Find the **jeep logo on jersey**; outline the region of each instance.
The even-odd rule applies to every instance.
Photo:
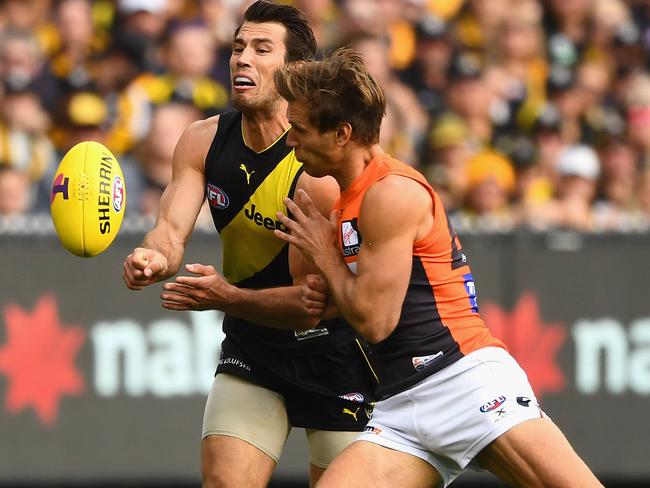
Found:
[[[221,210],[226,209],[229,205],[229,199],[225,192],[218,187],[210,183],[207,184],[206,192],[209,203],[211,207],[217,209]]]
[[[265,216],[258,211],[256,211],[256,205],[252,204],[250,209],[245,209],[244,213],[247,218],[252,221],[257,225],[265,228],[272,231],[277,229],[283,232],[288,232],[287,227],[279,221]]]
[[[501,406],[504,402],[505,402],[506,398],[505,396],[500,396],[495,399],[488,402],[480,407],[480,411],[484,413],[486,413],[494,410]]]
[[[360,249],[361,237],[358,231],[357,222],[356,218],[350,221],[343,221],[341,225],[341,232],[344,256],[353,256],[358,254]]]

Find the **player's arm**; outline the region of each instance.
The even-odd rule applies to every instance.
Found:
[[[176,146],[173,157],[172,179],[166,188],[161,198],[155,226],[145,237],[143,243],[126,258],[123,268],[123,277],[127,287],[137,290],[173,275],[177,273],[181,263],[186,243],[193,229],[204,199],[205,178],[204,173],[205,159],[217,126],[218,116],[193,123],[183,133]]]
[[[186,265],[186,269],[197,276],[180,276],[172,283],[165,283],[163,297],[163,307],[174,310],[198,310],[217,309],[260,325],[285,329],[307,329],[315,327],[322,318],[325,306],[319,307],[313,299],[310,303],[303,298],[302,284],[307,273],[313,272],[317,269],[305,259],[300,252],[290,246],[289,253],[289,265],[295,284],[291,286],[261,289],[253,289],[239,288],[226,282],[214,267],[197,264]],[[314,205],[319,215],[328,214],[339,194],[338,186],[333,178],[313,178],[303,172],[297,183],[297,190],[309,192],[315,203]]]
[[[263,289],[236,289],[235,297],[224,311],[262,325],[274,327],[296,329],[306,329],[313,328],[321,319],[325,303],[320,310],[313,305],[309,308],[305,302],[301,287],[307,274],[318,272],[317,268],[294,246],[290,245],[288,250],[290,271],[294,281],[294,286]],[[296,191],[303,190],[309,195],[320,215],[329,215],[333,205],[339,195],[339,186],[332,177],[314,178],[303,172],[300,176],[296,186]]]
[[[328,319],[341,315],[330,296],[328,284],[313,262],[309,259],[295,245],[289,245],[289,261],[290,271],[295,285],[301,285],[301,299],[309,314],[322,319]],[[319,178],[315,178],[303,173],[296,187],[296,191],[305,191],[320,214],[327,218],[330,216],[334,203],[340,196],[340,189],[335,179],[329,176]],[[332,242],[336,245],[337,239],[334,235]]]
[[[411,273],[413,243],[427,232],[433,223],[431,197],[425,188],[413,180],[398,176],[388,176],[371,187],[363,201],[359,218],[359,230],[362,237],[361,247],[358,255],[356,275],[346,265],[338,248],[325,242],[334,230],[328,221],[329,229],[322,220],[314,218],[309,201],[299,194],[298,201],[304,212],[294,204],[288,206],[296,221],[282,220],[292,232],[284,239],[293,243],[312,259],[326,279],[339,311],[358,332],[371,342],[378,342],[386,338],[395,328],[400,316]]]

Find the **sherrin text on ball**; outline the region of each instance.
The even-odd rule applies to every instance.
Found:
[[[71,148],[66,154],[58,166],[51,189],[50,204],[51,213],[56,232],[63,246],[72,253],[81,257],[89,257],[97,255],[107,249],[117,235],[123,219],[126,201],[126,187],[124,177],[119,164],[114,155],[101,143],[94,141],[84,141]]]

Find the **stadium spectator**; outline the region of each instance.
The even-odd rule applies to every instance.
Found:
[[[536,147],[537,163],[540,175],[548,180],[550,188],[549,197],[552,192],[552,189],[557,179],[557,175],[555,164],[561,151],[566,145],[562,137],[562,126],[561,115],[557,107],[550,102],[540,108],[533,124],[532,135],[534,143]]]
[[[577,85],[575,68],[571,68],[558,64],[550,67],[550,70],[546,85],[547,94],[549,102],[558,109],[560,116],[560,131],[563,142],[570,144],[576,144],[583,141],[584,134],[583,117],[585,109],[585,105],[584,94]]]
[[[384,87],[390,100],[381,136],[383,144],[396,156],[421,166],[451,208],[462,206],[467,181],[455,176],[446,157],[468,150],[493,149],[505,154],[515,165],[516,189],[509,204],[515,215],[521,206],[544,204],[558,191],[559,179],[553,165],[565,145],[585,144],[598,149],[619,139],[632,146],[642,167],[650,165],[650,132],[646,123],[649,100],[650,9],[644,1],[604,0],[447,0],[438,3],[419,0],[294,0],[294,4],[305,8],[316,29],[322,52],[355,41]],[[72,94],[82,91],[98,95],[106,106],[101,136],[119,158],[126,158],[149,133],[155,105],[176,101],[189,102],[208,115],[226,110],[230,106],[228,65],[232,29],[249,2],[245,0],[6,0],[0,3],[0,76],[5,95],[4,122],[13,131],[42,134],[50,119],[52,126],[51,137],[59,149],[68,121],[58,106]],[[457,115],[467,128],[467,141],[429,148],[427,137],[447,111]],[[606,209],[637,207],[636,196],[623,205],[614,182],[606,191],[602,174],[597,201],[598,216]],[[533,142],[534,161],[522,166],[509,151],[527,138]],[[33,94],[40,98],[44,112],[33,109]],[[56,166],[54,158],[46,166]]]
[[[634,229],[647,232],[650,231],[650,169],[646,168],[640,173],[635,193],[637,205],[637,209],[633,212],[635,225],[634,224]]]
[[[114,153],[118,157],[132,149],[137,139],[147,132],[150,119],[150,106],[140,103],[141,99],[137,90],[128,90],[135,78],[141,74],[140,65],[143,47],[129,32],[116,32],[107,48],[96,54],[92,61],[92,70],[94,82],[94,92],[102,98],[107,106],[107,113],[105,123],[108,131],[106,142]]]
[[[558,228],[582,231],[589,231],[594,230],[592,207],[596,194],[598,178],[600,174],[600,162],[595,151],[587,145],[570,145],[561,150],[556,163],[556,170],[558,174],[554,198],[543,205],[529,209],[531,213],[526,216],[528,224],[533,228],[545,230]]]
[[[153,103],[159,103],[169,100],[180,100],[192,104],[206,116],[213,115],[225,109],[229,104],[229,95],[226,87],[208,76],[213,70],[217,60],[216,53],[209,30],[202,21],[189,21],[182,23],[172,24],[169,29],[164,46],[162,58],[166,72],[157,81],[167,89],[161,89],[160,98],[153,94]]]
[[[216,45],[222,47],[228,46],[232,39],[232,32],[237,28],[237,23],[238,13],[233,2],[229,2],[226,0],[199,0],[198,5],[198,11],[199,17],[203,19],[211,33]]]
[[[494,45],[499,27],[507,16],[512,0],[495,0],[486,2],[481,0],[470,0],[466,2],[464,7],[455,20],[458,42],[458,46],[460,50],[467,51],[482,57],[489,48]]]
[[[0,99],[0,157],[4,164],[15,167],[27,174],[35,194],[30,203],[30,209],[37,212],[47,210],[49,203],[49,189],[56,164],[56,155],[54,146],[47,134],[50,128],[50,118],[41,105],[41,101],[36,93],[27,89],[16,89],[6,85],[4,97]]]
[[[37,93],[25,87],[21,88],[17,88],[6,82],[4,96],[0,101],[0,117],[5,124],[10,128],[20,130],[35,138],[43,136],[49,131],[51,124],[50,116],[45,110]]]
[[[521,135],[508,140],[508,145],[501,147],[512,161],[515,173],[515,187],[511,201],[513,221],[516,225],[523,225],[527,215],[549,202],[553,196],[554,189],[553,180],[549,177],[549,173],[556,177],[555,169],[547,170],[542,166],[539,151],[532,137]],[[537,136],[543,140],[544,136]],[[557,156],[550,160],[555,161]],[[554,136],[550,135],[550,141]]]
[[[0,217],[15,217],[27,214],[30,209],[33,195],[32,193],[30,177],[26,171],[0,163]]]
[[[447,113],[440,116],[436,121],[430,133],[429,142],[430,152],[425,156],[422,170],[439,194],[448,212],[452,215],[461,208],[464,203],[467,190],[467,162],[472,154],[479,149],[472,146],[468,136],[469,130],[463,119],[453,113]]]
[[[57,87],[59,96],[63,96],[71,91],[89,90],[93,88],[92,82],[91,57],[103,48],[106,41],[101,32],[94,29],[91,0],[62,0],[56,3],[54,19],[59,34],[58,47],[51,57],[48,69],[50,74],[59,82]]]
[[[472,228],[486,231],[509,231],[515,226],[515,217],[510,206],[510,200],[515,190],[515,172],[511,162],[501,154],[491,151],[484,150],[471,157],[467,163],[466,171],[468,187],[465,205],[458,219],[465,228]]]
[[[436,118],[445,108],[445,91],[447,87],[447,74],[454,50],[453,38],[448,25],[438,17],[429,15],[418,21],[415,32],[416,36],[415,56],[411,65],[400,73],[400,77],[413,88],[422,107],[427,111],[430,118]]]
[[[192,104],[206,116],[214,115],[229,106],[229,95],[224,85],[209,76],[216,63],[216,53],[210,32],[202,21],[180,21],[170,25],[160,51],[161,73],[144,72],[131,82],[125,91],[125,98],[131,107],[128,113],[131,119],[123,122],[132,129],[129,134],[130,140],[124,149],[129,149],[145,136],[150,129],[152,113],[156,105],[177,101]]]
[[[342,0],[341,5],[341,13],[339,20],[342,40],[358,37],[372,37],[384,39],[388,53],[387,61],[392,70],[405,70],[415,58],[416,38],[414,22],[424,15],[423,9],[407,0],[396,2],[389,0]]]
[[[500,137],[511,137],[513,133],[529,130],[539,107],[545,101],[545,85],[548,69],[547,63],[543,54],[544,36],[540,23],[541,9],[535,1],[524,0],[512,3],[509,9],[509,14],[498,26],[498,31],[492,52],[487,54],[488,65],[486,79],[497,78],[491,85],[501,104],[504,113],[495,119],[496,131],[493,144],[498,146]]]
[[[13,30],[31,32],[37,39],[43,51],[48,54],[52,53],[58,42],[58,35],[56,27],[52,21],[54,6],[53,0],[4,0],[0,5],[0,24],[3,30],[9,31]]]
[[[627,123],[627,131],[630,141],[639,152],[642,164],[645,168],[650,167],[650,75],[642,72],[637,72],[631,76],[629,82],[625,88],[624,100],[625,104]]]
[[[184,130],[193,122],[202,118],[201,112],[191,105],[177,102],[172,102],[156,106],[153,112],[151,126],[146,137],[133,152],[135,163],[139,169],[138,173],[141,177],[128,179],[130,204],[140,214],[150,219],[155,218],[162,193],[171,180],[172,172],[172,159],[175,146]]]
[[[473,142],[483,146],[491,146],[494,134],[493,116],[502,116],[492,111],[495,100],[495,95],[483,76],[483,67],[480,58],[470,52],[464,52],[456,55],[449,67],[447,98],[449,108],[463,118],[469,129],[469,137]]]
[[[341,37],[338,7],[336,0],[296,0],[292,3],[299,9],[304,12],[310,24],[313,28],[319,50],[325,52],[337,46],[340,41]]]
[[[630,143],[623,138],[611,137],[601,145],[599,153],[602,173],[600,177],[597,198],[593,208],[594,228],[601,231],[615,230],[613,231],[630,230],[634,227],[633,216],[636,205],[636,188],[638,184],[639,173],[638,166],[638,155]]]
[[[589,33],[590,19],[595,0],[548,0],[546,3],[548,7],[545,11],[546,16],[544,28],[547,34],[547,47],[551,64],[559,64],[565,66],[573,66],[578,60],[587,46]]]
[[[105,144],[107,133],[106,122],[108,113],[106,104],[97,94],[91,91],[75,91],[60,99],[55,114],[56,125],[52,129],[52,138],[61,156],[77,143],[87,140],[94,140]]]
[[[167,6],[167,0],[117,0],[117,17],[116,28],[131,33],[136,40],[145,46],[141,61],[143,69],[155,69],[158,65],[155,52],[158,42],[162,39],[169,21]]]
[[[384,39],[378,37],[362,36],[352,40],[349,44],[362,53],[370,71],[379,81],[385,89],[387,94],[387,126],[391,130],[386,130],[382,137],[382,141],[391,153],[417,164],[421,146],[425,141],[425,136],[428,124],[427,116],[418,101],[412,89],[400,81],[394,71],[390,69],[388,46]]]
[[[18,30],[14,28],[8,28],[0,33],[0,74],[6,85],[12,90],[30,90],[39,96],[45,108],[52,110],[55,104],[58,92],[56,79],[45,69],[46,58],[39,42],[35,35],[30,30]]]

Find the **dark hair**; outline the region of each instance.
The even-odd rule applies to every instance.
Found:
[[[335,129],[342,123],[348,122],[352,128],[351,139],[364,144],[373,144],[378,142],[381,122],[386,110],[386,104],[384,94],[381,88],[368,72],[360,53],[348,48],[341,48],[321,61],[312,61],[292,63],[275,72],[275,83],[280,95],[290,102],[298,101],[306,103],[309,108],[309,120],[321,133]]]
[[[313,31],[303,13],[294,7],[287,5],[282,5],[276,4],[267,0],[258,0],[247,9],[244,14],[244,22],[250,22],[259,23],[272,22],[280,24],[284,26],[287,32],[285,43],[287,51],[286,57],[286,61],[289,62],[312,59],[316,53],[317,45]],[[243,24],[240,24],[234,33],[234,37],[237,36]]]

